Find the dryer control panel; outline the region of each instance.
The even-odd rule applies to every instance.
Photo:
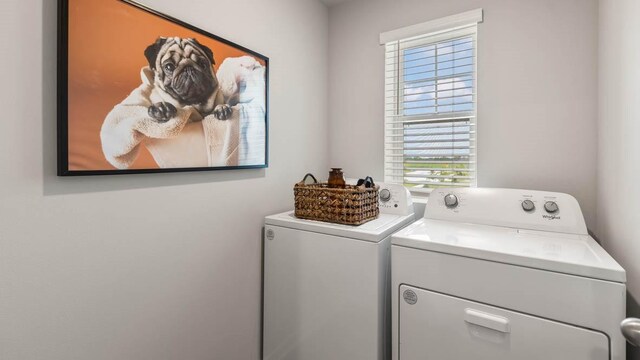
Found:
[[[583,215],[576,199],[569,194],[540,191],[509,189],[475,188],[443,188],[434,190],[431,194],[425,210],[424,218],[509,227],[514,228],[588,235]]]

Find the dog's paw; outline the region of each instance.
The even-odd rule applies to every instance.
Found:
[[[226,120],[230,118],[232,113],[232,109],[229,105],[223,104],[224,105],[219,105],[215,107],[213,113],[218,120]]]
[[[148,108],[148,113],[150,117],[159,122],[166,122],[177,115],[177,110],[175,106],[167,102],[160,102],[153,105]]]

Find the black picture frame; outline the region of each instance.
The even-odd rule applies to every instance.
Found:
[[[269,58],[264,55],[168,15],[164,14],[132,0],[107,0],[121,2],[134,7],[212,39],[236,48],[264,61],[265,65],[265,164],[255,165],[209,167],[162,168],[154,169],[124,169],[102,170],[69,170],[68,135],[68,116],[69,112],[68,103],[68,52],[69,0],[58,0],[58,27],[57,50],[57,175],[62,177],[77,176],[113,175],[190,172],[229,170],[252,169],[263,169],[269,167]]]

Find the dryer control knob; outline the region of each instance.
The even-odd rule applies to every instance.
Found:
[[[545,210],[549,213],[554,213],[558,212],[559,208],[556,202],[552,201],[547,201],[544,206]]]
[[[457,207],[459,203],[458,200],[457,196],[453,194],[447,194],[444,198],[445,205],[449,208],[453,208]]]
[[[382,189],[379,194],[380,199],[382,202],[386,202],[390,200],[391,198],[391,194],[389,190],[387,189]]]
[[[522,207],[524,211],[530,212],[534,210],[535,209],[535,205],[533,201],[527,199],[522,202]]]

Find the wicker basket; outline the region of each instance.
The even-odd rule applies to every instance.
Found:
[[[361,186],[348,185],[344,188],[330,188],[327,183],[318,183],[314,176],[308,173],[303,180],[294,186],[295,204],[295,216],[299,218],[351,225],[359,225],[374,219],[379,215],[378,198],[378,194],[379,186],[368,188]],[[310,175],[316,183],[313,184],[305,184],[305,181]]]

